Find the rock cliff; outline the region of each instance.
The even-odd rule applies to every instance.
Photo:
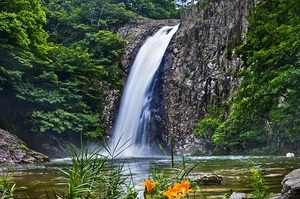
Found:
[[[239,70],[241,63],[234,50],[235,47],[245,41],[247,30],[247,17],[251,12],[251,8],[256,4],[256,0],[203,0],[183,13],[181,19],[181,26],[177,33],[174,41],[169,48],[168,58],[172,64],[166,68],[165,83],[166,104],[165,111],[166,115],[164,119],[167,128],[167,132],[174,132],[178,145],[176,146],[177,152],[183,151],[184,152],[203,151],[209,153],[209,149],[203,149],[200,141],[195,143],[196,139],[191,136],[196,121],[204,117],[210,105],[216,105],[227,99],[230,94],[234,92],[240,83],[240,79],[234,78],[233,74]],[[164,139],[168,139],[167,133]]]
[[[165,142],[170,143],[170,134],[174,135],[177,153],[186,153],[198,151],[209,153],[209,149],[203,148],[201,140],[195,139],[192,134],[196,122],[205,116],[210,105],[215,105],[227,99],[230,94],[234,92],[240,83],[239,79],[234,78],[233,74],[239,70],[241,63],[234,50],[235,47],[245,41],[245,37],[247,32],[247,17],[251,12],[251,8],[256,4],[256,0],[202,0],[182,13],[179,29],[175,35],[166,53],[164,60],[163,82],[164,98],[163,102],[164,106],[163,120],[165,128],[162,132],[162,136]],[[122,63],[126,72],[129,69],[139,48],[142,44],[144,39],[163,25],[173,25],[179,22],[176,20],[164,20],[160,21],[148,20],[134,21],[117,31],[127,43],[126,49]],[[106,99],[112,106],[107,108],[104,114],[108,129],[112,129],[112,122],[116,111],[112,111],[118,102],[120,93],[113,95],[113,91],[109,91],[106,96],[112,96]]]

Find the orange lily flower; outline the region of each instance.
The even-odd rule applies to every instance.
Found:
[[[168,186],[168,190],[164,192],[163,191],[163,195],[168,197],[168,199],[172,199],[176,198],[178,194],[176,189],[169,187]]]
[[[146,178],[145,183],[144,183],[139,186],[145,186],[148,192],[151,192],[156,184],[158,184],[158,182],[151,182],[148,178],[147,180]]]
[[[181,183],[174,183],[174,185],[171,189],[171,187],[168,187],[168,190],[164,192],[163,191],[163,195],[167,196],[168,198],[169,199],[174,199],[183,198],[189,193],[193,191],[192,189],[189,189],[190,183],[190,181],[186,180],[188,181],[181,181]]]
[[[174,185],[174,189],[176,189],[184,195],[189,193],[193,191],[192,189],[189,189],[190,183],[190,181],[186,180],[188,181],[181,181],[180,185],[179,183],[175,183]]]

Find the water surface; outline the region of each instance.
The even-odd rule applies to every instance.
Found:
[[[251,192],[251,174],[248,168],[255,167],[260,168],[272,193],[280,193],[281,189],[281,182],[284,176],[293,170],[300,168],[300,157],[288,158],[281,156],[201,156],[191,157],[187,157],[175,157],[174,162],[175,166],[179,168],[183,168],[183,161],[186,168],[187,167],[197,164],[190,177],[199,173],[214,173],[223,177],[221,184],[217,186],[201,186],[202,196],[217,198],[221,198],[231,190],[248,193]],[[25,165],[12,167],[5,167],[1,169],[1,175],[13,174],[16,184],[18,188],[17,193],[21,198],[47,198],[44,194],[48,193],[50,197],[54,199],[53,192],[61,189],[65,187],[59,177],[63,176],[60,169],[71,163],[69,159],[55,159],[51,163],[31,165]],[[130,172],[133,176],[134,183],[137,185],[142,183],[145,178],[151,178],[150,170],[154,167],[163,169],[171,166],[171,157],[128,157],[120,159],[120,163],[124,164],[124,175],[128,174],[130,167]]]

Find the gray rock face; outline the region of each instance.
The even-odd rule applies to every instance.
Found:
[[[300,169],[297,169],[286,175],[282,181],[282,184],[281,199],[300,199]]]
[[[34,151],[27,148],[24,142],[19,139],[14,135],[8,132],[1,129],[0,130],[0,164],[21,164],[28,163],[45,162],[50,161],[48,157],[40,153]]]
[[[166,69],[165,82],[166,104],[165,109],[166,117],[164,118],[167,130],[166,132],[175,132],[178,145],[176,147],[178,154],[186,142],[194,142],[196,148],[201,148],[201,143],[186,139],[193,131],[196,122],[205,116],[210,105],[216,105],[227,99],[229,95],[235,91],[240,85],[240,80],[233,77],[234,73],[240,69],[241,62],[234,52],[235,47],[245,41],[247,29],[247,22],[246,17],[249,16],[251,8],[255,5],[256,1],[242,0],[213,0],[209,1],[201,1],[196,5],[185,11],[182,15],[181,24],[179,29],[175,36],[174,42],[169,47],[169,53],[167,57],[171,63]],[[164,135],[165,140],[169,140],[168,135]],[[204,151],[210,150],[206,148]],[[191,151],[184,151],[185,153]]]
[[[125,52],[123,56],[122,63],[126,72],[128,72],[130,67],[133,63],[136,56],[140,48],[148,37],[152,35],[164,26],[168,25],[171,26],[176,25],[181,22],[180,21],[176,19],[164,20],[155,20],[144,18],[145,19],[138,20],[127,24],[118,30],[118,35],[119,35],[124,39],[126,43]]]

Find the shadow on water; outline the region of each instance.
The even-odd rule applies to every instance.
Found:
[[[192,171],[191,175],[195,175],[198,173],[214,173],[223,177],[221,184],[217,186],[201,186],[202,194],[208,197],[222,197],[231,190],[248,193],[251,192],[250,184],[251,180],[251,174],[248,168],[255,167],[260,168],[272,193],[280,193],[281,189],[281,181],[285,175],[295,169],[300,168],[300,158],[288,158],[281,156],[188,156],[183,158],[186,167],[196,164],[199,165]],[[70,163],[70,159],[56,159],[50,163],[35,165],[26,165],[2,168],[1,172],[4,176],[9,172],[13,173],[16,184],[18,188],[17,193],[22,198],[30,197],[31,198],[45,198],[46,190],[51,195],[53,191],[64,187],[58,183],[62,182],[58,178],[63,174],[58,170]],[[154,167],[163,168],[171,167],[171,158],[159,156],[157,157],[126,157],[119,160],[124,166],[124,175],[132,174],[136,185],[141,184],[145,178],[150,178],[150,169]],[[174,157],[175,167],[182,167],[183,157]]]

